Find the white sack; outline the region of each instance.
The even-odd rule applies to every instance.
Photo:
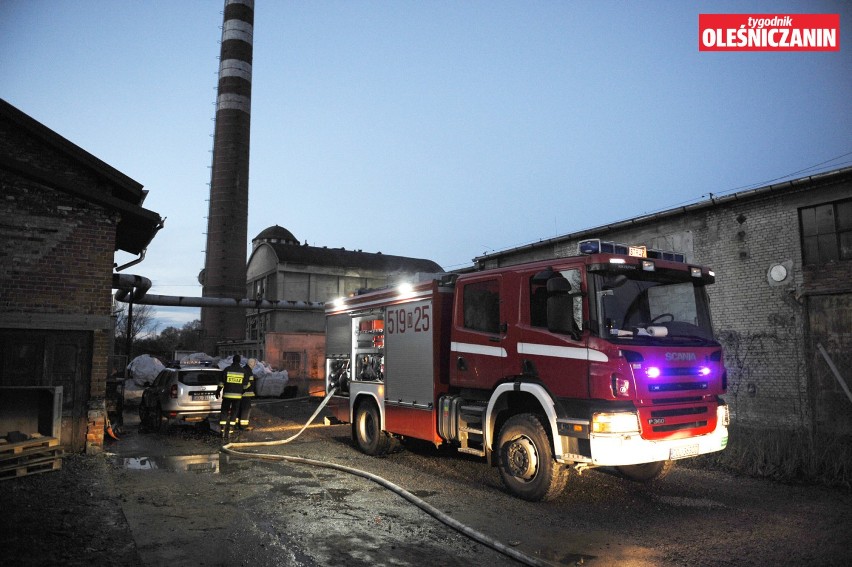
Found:
[[[143,387],[145,382],[153,382],[156,377],[165,367],[159,359],[146,354],[135,358],[128,364],[127,369],[129,372],[129,376],[138,387]]]

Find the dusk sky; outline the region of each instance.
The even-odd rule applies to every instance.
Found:
[[[476,256],[721,195],[852,165],[852,10],[846,1],[560,1],[302,1],[256,0],[255,10],[248,240],[277,223],[308,244],[432,259],[448,270],[468,266]],[[127,271],[151,278],[155,294],[201,296],[197,276],[203,265],[223,0],[0,0],[0,97],[150,190],[144,206],[168,219],[141,263]],[[712,53],[698,51],[698,16],[702,13],[840,13],[840,52]],[[161,328],[198,318],[198,309],[157,308]],[[133,258],[119,254],[119,264]]]

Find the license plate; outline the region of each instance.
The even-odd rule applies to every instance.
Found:
[[[211,393],[202,393],[192,392],[191,395],[193,401],[209,401],[213,399],[215,394]]]
[[[695,444],[677,448],[670,449],[670,460],[674,460],[699,455],[699,445]]]

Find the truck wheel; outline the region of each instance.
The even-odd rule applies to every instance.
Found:
[[[502,481],[509,491],[526,500],[533,501],[543,501],[552,500],[560,494],[566,485],[568,477],[568,470],[554,460],[550,440],[540,420],[532,414],[520,414],[510,417],[501,429],[498,440],[499,468]]]
[[[665,461],[653,462],[634,465],[627,465],[616,467],[618,471],[628,479],[639,482],[650,482],[664,478],[671,470],[674,466],[674,461],[667,460]]]
[[[376,456],[387,454],[391,444],[391,439],[389,435],[381,429],[381,422],[378,409],[374,403],[370,402],[363,402],[358,405],[353,423],[353,436],[360,450],[367,454]]]

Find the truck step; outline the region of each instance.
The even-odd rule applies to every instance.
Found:
[[[458,447],[458,452],[470,454],[482,457],[486,456],[485,455],[485,451],[483,450],[467,447]]]
[[[461,405],[458,410],[462,413],[475,414],[481,415],[485,413],[487,406],[483,405],[473,405],[470,404],[466,405]]]
[[[480,435],[484,434],[482,430],[466,426],[460,426],[458,430],[460,431],[458,432],[464,432],[476,434]]]

